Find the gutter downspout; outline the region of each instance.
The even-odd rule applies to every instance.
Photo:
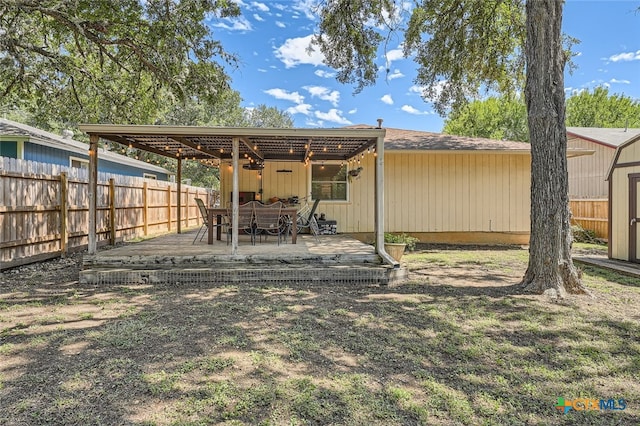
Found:
[[[387,264],[391,265],[395,269],[399,268],[400,264],[387,253],[384,248],[384,136],[379,136],[376,143],[375,180],[375,229],[375,244],[377,253],[383,260]],[[379,127],[381,127],[381,120],[379,120]]]

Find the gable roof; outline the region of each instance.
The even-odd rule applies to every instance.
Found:
[[[68,138],[24,124],[1,118],[0,119],[0,135],[21,136],[25,136],[29,138],[29,142],[41,145],[55,148],[87,156],[88,154],[89,145],[85,143]],[[104,160],[126,165],[149,171],[153,171],[170,175],[174,173],[163,168],[110,151],[103,148],[99,148],[99,157]]]
[[[567,127],[567,134],[569,139],[579,138],[610,147],[615,148],[632,139],[640,135],[640,128],[606,128],[584,127]]]

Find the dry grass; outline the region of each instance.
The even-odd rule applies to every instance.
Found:
[[[637,280],[593,268],[584,268],[584,280],[597,299],[577,298],[557,304],[539,296],[517,294],[514,287],[526,269],[526,250],[428,250],[405,256],[414,276],[411,282],[396,288],[364,287],[336,288],[327,286],[278,288],[249,286],[125,286],[103,287],[81,286],[58,270],[54,277],[3,275],[0,295],[0,424],[104,424],[173,425],[228,424],[426,424],[430,425],[575,424],[640,424],[640,285]],[[565,415],[554,409],[558,397],[625,398],[627,410],[615,412],[571,412]]]

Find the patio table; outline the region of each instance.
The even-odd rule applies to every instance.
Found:
[[[213,229],[216,228],[216,240],[221,241],[221,227],[214,226],[214,215],[216,219],[216,223],[221,223],[222,216],[227,214],[227,208],[207,208],[208,218],[207,216],[208,224],[208,244],[213,244]],[[287,215],[291,217],[292,224],[291,229],[291,240],[292,244],[297,244],[297,209],[294,207],[281,208],[281,215]]]

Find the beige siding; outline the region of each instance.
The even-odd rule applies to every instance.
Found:
[[[594,154],[570,158],[568,160],[569,188],[569,194],[570,198],[601,198],[603,199],[608,197],[608,184],[606,181],[606,175],[613,159],[615,148],[610,147],[581,139],[573,139],[568,141],[568,148],[576,148],[594,150]]]
[[[530,212],[530,157],[526,155],[473,153],[404,153],[389,151],[385,153],[385,231],[392,232],[429,233],[434,232],[483,232],[528,233]],[[318,213],[325,213],[327,217],[338,221],[338,231],[342,233],[359,233],[374,232],[374,155],[366,155],[362,162],[363,170],[359,177],[349,181],[349,202],[335,202],[323,201],[319,204]],[[264,201],[272,197],[304,196],[310,189],[310,170],[300,163],[281,162],[275,163],[267,162],[263,173]],[[239,191],[258,191],[259,183],[257,172],[241,169]],[[222,204],[228,203],[231,190],[231,172],[229,166],[222,166]],[[293,173],[276,173],[277,169],[290,169]]]
[[[629,182],[628,174],[640,173],[640,166],[626,167],[615,168],[612,175],[611,214],[611,234],[609,238],[609,243],[611,246],[611,257],[615,259],[625,260],[629,260]],[[640,140],[623,148],[617,161],[618,165],[625,163],[636,162],[640,161]]]
[[[394,232],[529,232],[530,196],[529,184],[530,168],[529,157],[525,155],[487,154],[402,154],[390,153],[385,156],[385,192],[387,199],[385,206],[386,231]],[[412,179],[406,179],[403,169],[415,171]],[[414,161],[415,167],[409,167]]]

